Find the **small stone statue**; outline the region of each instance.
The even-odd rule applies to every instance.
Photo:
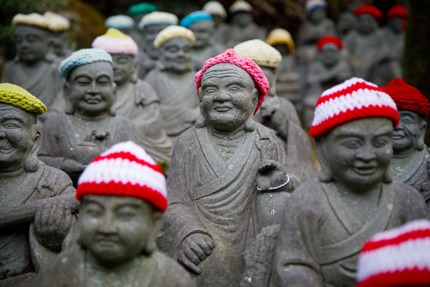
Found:
[[[393,128],[399,124],[399,116],[394,101],[376,85],[357,78],[353,78],[324,92],[318,100],[310,133],[316,140],[317,153],[321,164],[321,171],[318,178],[311,179],[299,186],[286,202],[284,217],[281,225],[274,257],[271,282],[270,286],[296,286],[305,287],[342,286],[351,287],[356,286],[357,257],[365,241],[378,232],[400,226],[406,222],[421,218],[429,218],[430,214],[423,199],[415,189],[403,183],[392,181],[389,171],[392,149]]]
[[[141,36],[139,32],[136,28],[137,28],[135,21],[132,17],[125,15],[115,15],[108,17],[105,21],[105,25],[107,28],[111,28],[116,29],[129,36],[137,43],[141,43]]]
[[[202,11],[196,11],[191,13],[186,16],[180,21],[180,25],[191,30],[195,37],[195,42],[193,48],[193,56],[194,69],[197,71],[203,67],[204,63],[207,59],[211,58],[223,52],[224,50],[222,46],[216,44],[215,42],[211,41],[212,36],[214,32],[214,22],[211,15],[209,13]]]
[[[159,11],[155,11],[144,16],[139,23],[139,29],[141,32],[142,41],[140,46],[141,48],[138,55],[139,67],[139,78],[143,80],[151,70],[155,68],[157,61],[159,57],[159,53],[158,49],[154,47],[154,41],[159,32],[169,26],[178,24],[178,20],[177,16],[171,13],[163,12]]]
[[[208,13],[212,16],[214,23],[214,32],[212,36],[212,41],[217,44],[225,46],[228,38],[229,29],[229,25],[226,23],[227,13],[224,7],[220,2],[216,1],[209,1],[203,6],[202,10]]]
[[[76,287],[95,286],[128,286],[151,287],[194,287],[191,277],[178,263],[156,250],[155,242],[156,236],[162,224],[162,216],[167,207],[166,183],[160,167],[155,162],[142,148],[130,141],[117,144],[113,146],[90,163],[81,176],[77,188],[77,197],[80,202],[79,223],[79,244],[61,253],[40,276],[37,286],[72,286]]]
[[[47,164],[65,171],[75,183],[78,177],[87,164],[96,156],[114,144],[128,139],[135,140],[136,134],[134,126],[130,120],[121,116],[116,116],[112,108],[115,101],[115,91],[114,74],[112,64],[112,57],[102,49],[82,49],[75,52],[61,63],[59,71],[61,76],[65,79],[64,91],[66,100],[66,112],[52,114],[47,117],[43,127],[44,135],[39,157]]]
[[[273,131],[253,120],[253,115],[260,107],[269,89],[268,81],[261,69],[249,58],[236,55],[233,49],[228,49],[222,54],[208,60],[203,68],[196,75],[195,81],[200,101],[200,107],[202,115],[197,124],[180,135],[176,143],[169,172],[168,185],[170,205],[165,216],[165,225],[157,241],[158,246],[192,272],[198,286],[236,286],[239,281],[239,266],[240,256],[247,246],[252,243],[262,227],[277,223],[285,201],[299,181],[293,171],[301,168],[289,162],[284,150]]]
[[[71,212],[76,212],[77,208],[74,198],[74,190],[70,178],[61,171],[45,165],[36,157],[41,143],[40,126],[37,122],[37,117],[46,111],[46,107],[41,101],[19,86],[3,82],[0,86],[0,263],[0,286],[17,286],[33,276],[62,249],[63,241],[75,219]]]
[[[171,160],[172,144],[165,131],[160,110],[160,102],[154,89],[146,82],[137,78],[137,74],[138,64],[136,58],[138,51],[138,47],[132,38],[115,29],[109,29],[105,34],[96,38],[92,44],[92,48],[99,48],[104,50],[112,56],[113,62],[114,80],[116,84],[116,100],[112,107],[117,114],[129,118],[135,126],[138,136],[138,141],[156,161],[163,161],[167,163]]]
[[[400,117],[400,125],[394,130],[393,139],[393,158],[391,162],[391,171],[395,180],[408,184],[416,188],[424,198],[430,209],[430,156],[428,147],[425,145],[424,140],[427,124],[426,120],[430,113],[430,104],[427,98],[416,88],[408,84],[402,78],[396,78],[388,83],[384,90],[388,94],[392,97],[398,108]]]
[[[154,45],[160,52],[158,67],[150,72],[145,79],[155,90],[161,102],[161,112],[167,134],[174,144],[178,136],[185,130],[194,125],[197,118],[200,113],[198,103],[198,99],[194,85],[194,78],[195,72],[193,68],[192,57],[192,48],[195,42],[195,38],[192,32],[188,29],[180,26],[172,25],[161,31],[154,40]]]
[[[69,39],[70,21],[62,15],[52,12],[48,11],[43,14],[44,17],[48,19],[49,25],[49,29],[52,33],[51,44],[51,48],[52,52],[57,59],[56,60],[60,62],[71,54],[73,50],[69,46]]]

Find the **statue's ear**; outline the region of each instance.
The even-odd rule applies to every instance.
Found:
[[[146,254],[150,254],[156,250],[156,241],[159,231],[160,231],[163,224],[163,213],[159,211],[153,211],[152,216],[153,222],[153,226],[152,230],[145,247],[143,251]]]
[[[70,100],[69,93],[70,95],[70,86],[68,82],[65,82],[63,88],[63,95],[65,103],[65,109],[64,107],[65,113],[70,115],[74,113],[74,109],[72,104]]]
[[[333,180],[333,175],[327,163],[327,157],[326,157],[324,144],[323,142],[324,140],[325,139],[321,138],[316,140],[316,152],[321,168],[321,169],[318,176],[319,176],[320,181],[324,182],[328,182]]]
[[[28,172],[35,172],[38,168],[39,167],[38,154],[40,150],[42,142],[41,137],[42,124],[38,121],[37,121],[32,128],[32,135],[33,144],[28,155],[24,161],[23,166],[25,171]]]
[[[131,82],[136,83],[139,79],[138,74],[139,76],[139,70],[140,68],[139,63],[136,58],[133,61],[133,73],[131,77]]]
[[[258,99],[258,89],[254,88],[252,92],[252,98],[254,109],[255,110],[256,105],[257,107]]]
[[[202,87],[200,86],[198,90],[199,95],[198,98],[201,103],[202,99]]]
[[[424,140],[427,126],[427,122],[423,119],[420,124],[420,130],[417,142],[416,149],[419,150],[423,150],[425,146],[425,142]]]

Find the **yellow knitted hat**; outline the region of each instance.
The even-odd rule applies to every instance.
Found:
[[[33,114],[40,115],[47,111],[46,107],[41,101],[26,90],[14,84],[6,83],[0,83],[0,103],[2,103],[14,106]]]
[[[241,43],[237,45],[233,48],[237,55],[246,56],[253,60],[257,65],[265,67],[276,68],[282,60],[282,56],[276,49],[269,45],[265,42],[259,39],[255,39],[253,40],[249,40]]]
[[[295,49],[295,44],[292,38],[290,33],[286,30],[281,28],[276,28],[270,32],[266,40],[267,43],[272,46],[279,45],[286,45],[290,54],[293,54]]]
[[[70,29],[70,23],[68,19],[63,16],[59,14],[48,11],[44,13],[43,17],[44,17],[48,20],[49,24],[49,25],[48,29],[54,32],[57,32],[66,31]]]
[[[159,48],[166,42],[171,39],[175,38],[180,37],[188,39],[191,43],[193,46],[195,42],[195,37],[192,31],[186,28],[176,25],[171,25],[160,31],[154,40],[154,47],[158,49]]]
[[[14,16],[12,20],[12,24],[13,26],[20,25],[26,25],[33,26],[49,30],[49,20],[45,17],[37,13],[27,14],[18,14]]]

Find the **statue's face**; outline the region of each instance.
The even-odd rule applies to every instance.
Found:
[[[53,46],[53,51],[56,55],[60,57],[64,57],[66,52],[66,49],[68,41],[68,34],[65,32],[61,33],[58,33],[53,36],[51,40],[52,48]]]
[[[219,131],[234,131],[244,124],[248,118],[252,116],[258,100],[258,93],[253,80],[249,74],[242,69],[233,64],[218,64],[208,69],[203,76],[201,83],[200,93],[200,106],[201,112],[210,126]]]
[[[81,204],[79,220],[80,243],[101,265],[113,266],[127,262],[140,255],[153,236],[153,233],[158,231],[156,225],[153,209],[149,203],[141,199],[133,197],[119,196],[85,195]]]
[[[116,84],[120,85],[130,81],[131,80],[136,67],[135,57],[131,55],[121,54],[111,54],[113,61],[114,80]]]
[[[18,170],[23,167],[24,160],[28,157],[34,142],[34,132],[35,116],[28,113],[16,107],[2,103],[0,103],[0,172],[9,172]]]
[[[154,47],[153,43],[158,33],[168,26],[170,26],[165,24],[161,24],[159,25],[153,25],[147,26],[142,30],[142,34],[143,44],[142,46],[144,51],[149,54],[151,58],[156,59],[158,59],[159,55],[159,50]]]
[[[189,40],[181,37],[177,37],[169,40],[164,43],[160,49],[160,57],[159,59],[163,66],[164,66],[165,70],[180,74],[186,72],[190,71],[192,68],[192,46]]]
[[[204,47],[210,45],[210,41],[213,34],[214,28],[214,23],[211,21],[199,21],[194,23],[190,26],[190,30],[194,33],[196,40],[194,46],[195,48]]]
[[[363,34],[370,34],[374,32],[378,27],[378,23],[377,21],[372,15],[368,14],[362,14],[358,16],[357,25],[358,32],[359,32]]]
[[[115,87],[113,71],[113,67],[110,63],[102,62],[98,62],[77,67],[71,72],[68,81],[67,96],[75,113],[81,115],[88,117],[95,117],[108,112],[115,99],[114,93]]]
[[[320,22],[324,19],[326,18],[326,13],[325,8],[319,7],[317,8],[315,8],[310,15],[310,20],[315,23],[319,23]]]
[[[399,17],[396,17],[389,20],[388,25],[393,32],[396,33],[400,33],[404,31],[403,25],[404,19],[403,19]]]
[[[425,120],[420,117],[417,113],[411,111],[403,110],[399,110],[400,119],[400,123],[398,127],[394,129],[393,138],[393,148],[395,154],[407,151],[415,150],[419,141],[420,137],[422,138],[425,132],[426,124]]]
[[[337,64],[339,60],[341,55],[340,54],[339,48],[334,44],[328,43],[330,44],[325,44],[321,49],[319,53],[319,59],[323,65],[327,67],[331,67]]]
[[[322,162],[330,171],[337,183],[350,190],[365,191],[381,182],[388,167],[392,156],[392,146],[393,124],[389,119],[383,118],[366,118],[352,121],[344,124],[331,131],[319,141]]]
[[[239,26],[244,27],[252,23],[253,21],[253,17],[251,13],[247,12],[243,11],[245,12],[241,12],[235,13],[232,17],[232,23],[234,23],[238,25]]]
[[[38,28],[33,26],[23,25],[16,25],[14,33],[14,40],[18,56],[20,60],[26,63],[34,63],[40,61],[44,59],[49,50],[49,43],[51,36],[49,32],[43,29]]]

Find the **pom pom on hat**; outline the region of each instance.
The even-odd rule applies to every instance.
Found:
[[[33,26],[44,29],[49,30],[50,23],[49,22],[48,18],[45,17],[37,13],[32,13],[27,15],[25,14],[18,14],[14,16],[12,20],[12,24],[13,26],[20,25],[26,25]]]
[[[136,56],[138,52],[138,47],[132,38],[123,33],[116,29],[111,28],[103,35],[98,37],[93,41],[92,46],[94,48],[99,48],[111,54],[124,54]]]
[[[227,16],[226,10],[225,9],[223,5],[217,1],[209,1],[203,6],[202,10],[212,15],[217,15],[223,17],[221,18],[226,18]]]
[[[312,12],[319,8],[327,9],[327,5],[326,1],[322,0],[307,0],[305,6],[306,11],[308,15],[312,14]]]
[[[418,113],[423,117],[426,118],[430,115],[430,105],[429,101],[419,90],[405,82],[402,78],[397,78],[392,80],[383,88],[384,92],[391,96],[397,106],[397,110],[406,110]]]
[[[131,29],[134,27],[135,21],[130,16],[124,15],[116,15],[108,17],[105,21],[105,26],[109,28],[122,29]]]
[[[203,76],[208,69],[217,64],[226,63],[235,65],[246,71],[251,77],[254,81],[258,92],[258,102],[254,113],[256,113],[260,107],[269,91],[270,86],[268,81],[265,75],[259,66],[253,61],[249,57],[236,55],[235,51],[232,49],[227,49],[225,52],[207,60],[206,61],[202,69],[196,73],[195,77],[196,91],[199,97],[199,90]]]
[[[49,24],[48,29],[54,32],[68,31],[70,28],[70,21],[62,15],[48,11],[44,13],[43,17],[44,17],[48,20]]]
[[[81,49],[72,53],[71,55],[62,61],[59,67],[59,73],[63,78],[67,79],[71,71],[75,68],[84,65],[99,62],[106,62],[112,64],[112,57],[105,51],[101,49],[95,48],[89,49]]]
[[[295,49],[295,44],[292,38],[290,33],[286,30],[281,28],[276,28],[269,33],[267,38],[266,41],[269,45],[273,46],[278,45],[285,45],[289,48],[288,49],[289,54],[293,54]]]
[[[422,219],[409,222],[401,227],[379,233],[370,238],[364,245],[358,259],[357,270],[357,287],[373,287],[418,286],[430,286],[430,221]]]
[[[343,48],[343,43],[341,39],[337,37],[333,36],[323,36],[317,43],[317,50],[320,51],[323,47],[324,45],[329,44],[333,44],[337,46],[339,50]]]
[[[130,141],[116,144],[106,151],[95,158],[87,167],[83,172],[78,181],[76,192],[77,199],[80,200],[86,195],[130,196],[144,199],[160,210],[164,212],[167,208],[168,203],[167,198],[167,193],[166,180],[161,168],[141,147]]]
[[[374,6],[372,5],[361,5],[354,9],[354,12],[353,10],[354,15],[358,17],[359,15],[364,14],[368,14],[372,15],[375,19],[379,20],[382,18],[382,14],[380,10]]]
[[[394,128],[398,126],[399,120],[399,116],[396,105],[390,96],[383,91],[383,89],[371,83],[359,78],[352,78],[323,92],[317,101],[312,124],[310,128],[310,135],[315,138],[322,136],[338,126],[351,121],[363,118],[378,117],[383,117],[392,120]]]
[[[153,4],[144,2],[140,2],[129,7],[128,10],[128,14],[134,16],[145,14],[156,11],[158,10],[157,6],[156,6]]]
[[[277,50],[265,42],[259,39],[255,39],[253,40],[249,40],[238,44],[233,48],[236,54],[240,56],[244,56],[248,57],[254,61],[254,62],[260,66],[273,68],[277,68],[282,59],[282,57],[278,50]]]
[[[189,28],[193,23],[201,21],[211,21],[212,23],[213,19],[212,16],[208,13],[204,11],[197,11],[193,12],[184,17],[180,22],[180,26],[182,26],[186,28]]]
[[[47,111],[47,107],[38,98],[34,96],[26,90],[19,86],[14,84],[8,83],[0,83],[0,102],[5,104],[14,106],[28,112],[36,115],[40,115]]]
[[[246,12],[251,13],[252,11],[252,6],[248,3],[247,2],[242,0],[237,0],[239,1],[235,1],[230,7],[228,11],[231,14],[242,12]]]
[[[156,11],[148,14],[143,17],[139,23],[139,29],[143,29],[148,26],[157,25],[177,25],[178,23],[178,17],[172,13]]]
[[[159,48],[166,42],[174,38],[179,38],[177,37],[188,39],[191,43],[193,46],[195,42],[195,37],[192,31],[184,27],[179,26],[175,25],[171,25],[160,31],[154,40],[154,47],[158,49]]]
[[[389,19],[393,18],[398,17],[405,19],[407,19],[409,15],[408,16],[408,12],[405,6],[399,4],[392,6],[388,11],[385,17]]]

